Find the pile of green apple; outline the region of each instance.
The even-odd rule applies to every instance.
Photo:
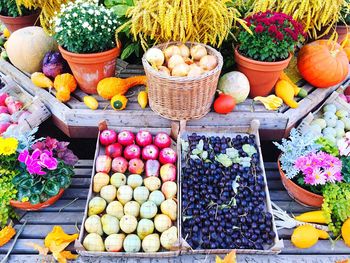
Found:
[[[171,138],[165,133],[159,133],[154,137],[147,131],[140,131],[135,135],[129,131],[123,131],[118,134],[112,130],[106,130],[101,133],[100,138],[101,147],[105,146],[105,154],[97,157],[95,164],[96,175],[94,175],[92,189],[95,196],[88,202],[88,216],[84,223],[87,234],[82,244],[87,251],[129,252],[127,253],[146,252],[150,253],[160,251],[161,249],[170,250],[178,243],[178,230],[176,226],[177,214],[177,203],[175,198],[177,194],[176,171],[176,153],[171,148]],[[132,151],[129,149],[137,149]]]
[[[343,109],[338,108],[335,104],[326,104],[322,109],[322,117],[317,118],[313,120],[310,124],[310,129],[314,132],[316,136],[326,138],[335,143],[343,138],[346,132],[350,130],[350,123],[349,112]]]

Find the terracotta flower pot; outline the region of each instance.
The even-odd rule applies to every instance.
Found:
[[[42,203],[35,204],[31,204],[29,201],[25,202],[23,202],[12,200],[10,201],[10,205],[15,208],[22,210],[29,211],[34,211],[39,210],[52,205],[62,196],[65,190],[66,189],[60,189],[59,193],[57,195],[50,198],[46,201]]]
[[[337,25],[336,27],[336,31],[338,34],[338,38],[337,42],[340,43],[344,40],[347,34],[350,33],[350,28],[349,26],[341,25]]]
[[[24,16],[15,17],[5,16],[1,16],[0,14],[0,19],[9,31],[13,33],[15,31],[22,28],[31,26],[38,25],[40,21],[38,20],[40,13],[39,11],[30,15]]]
[[[263,62],[250,59],[240,54],[236,47],[235,52],[235,59],[239,71],[246,75],[249,81],[250,85],[250,92],[249,97],[253,98],[257,96],[267,96],[273,91],[275,83],[276,83],[281,73],[288,65],[291,59],[292,55],[289,56],[286,60],[275,62]]]
[[[321,208],[323,201],[323,196],[321,195],[316,194],[306,190],[296,184],[286,176],[280,165],[280,163],[279,158],[277,162],[281,178],[281,180],[289,195],[295,200],[299,203],[305,206]]]
[[[59,45],[59,49],[63,57],[68,63],[71,69],[73,74],[76,79],[81,90],[89,94],[97,94],[97,85],[100,80],[109,77],[115,76],[116,63],[116,59],[119,55],[122,47],[118,46],[110,50],[103,52],[99,53],[85,54],[80,54],[69,52]]]

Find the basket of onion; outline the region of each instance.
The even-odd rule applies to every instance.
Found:
[[[170,42],[172,43],[161,44],[149,49],[142,58],[142,61],[148,82],[149,103],[152,110],[164,117],[173,120],[188,120],[201,118],[209,112],[213,101],[223,63],[223,59],[220,53],[213,48],[203,44],[193,43],[188,42],[185,44],[178,42]]]

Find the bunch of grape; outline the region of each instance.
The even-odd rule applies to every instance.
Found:
[[[188,136],[189,151],[184,159],[182,170],[182,235],[193,249],[256,249],[261,250],[272,244],[275,237],[272,221],[272,214],[266,211],[266,200],[265,185],[258,153],[254,153],[251,157],[250,167],[244,167],[238,163],[234,163],[230,167],[226,167],[216,160],[216,156],[227,153],[225,149],[235,147],[241,157],[248,157],[247,153],[243,151],[242,146],[248,144],[256,148],[255,135],[244,136],[238,135],[233,138],[225,137],[211,137],[201,136],[194,133]],[[191,158],[191,153],[202,139],[204,143],[203,150],[208,151],[208,158]]]

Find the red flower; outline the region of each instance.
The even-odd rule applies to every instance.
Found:
[[[264,27],[260,24],[258,24],[255,29],[256,34],[257,33],[260,33],[264,31]]]
[[[276,34],[278,32],[277,29],[276,25],[272,25],[268,28],[268,32],[274,34]]]
[[[277,32],[276,34],[276,38],[281,41],[284,39],[284,35],[280,32]]]

